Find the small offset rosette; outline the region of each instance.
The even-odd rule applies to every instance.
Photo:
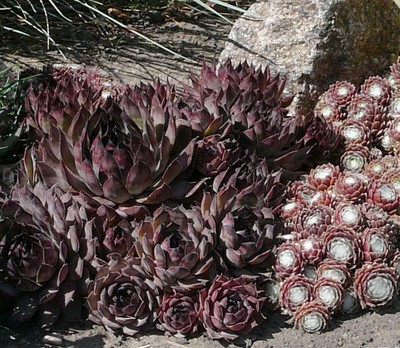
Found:
[[[301,273],[303,268],[303,260],[300,248],[296,244],[289,242],[287,242],[280,245],[277,250],[275,254],[275,263],[274,268],[276,272],[277,276],[283,279],[292,275]]]
[[[309,264],[315,265],[317,264],[323,259],[324,253],[322,241],[316,236],[312,236],[312,235],[308,237],[299,241],[301,252],[303,259]]]
[[[305,208],[297,214],[297,218],[294,222],[293,227],[294,231],[298,233],[302,238],[306,238],[311,235],[316,236],[321,236],[331,224],[333,220],[332,218],[333,212],[332,208],[324,206],[317,206],[313,207],[309,207]]]
[[[339,81],[329,86],[329,88],[325,94],[325,99],[331,101],[341,108],[344,108],[348,106],[356,90],[355,86],[351,83],[347,81]]]
[[[313,281],[306,277],[302,275],[294,275],[286,279],[285,279],[281,286],[280,291],[279,302],[282,309],[285,314],[292,314],[301,306],[305,303],[310,302],[313,297]]]
[[[310,302],[306,303],[297,310],[294,315],[294,324],[295,328],[301,329],[309,333],[313,333],[320,332],[324,331],[330,322],[331,319],[329,310],[325,306],[314,300]]]
[[[367,163],[364,169],[364,173],[368,178],[370,180],[375,180],[380,178],[384,175],[387,170],[384,164],[381,160],[372,160],[368,163]]]
[[[355,173],[349,172],[344,172],[339,175],[334,187],[334,192],[336,196],[337,196],[355,203],[360,203],[364,201],[366,197],[368,181],[367,177],[362,174]]]
[[[341,305],[343,301],[344,295],[344,289],[341,283],[335,280],[327,278],[321,278],[314,284],[314,299],[318,302],[325,306],[330,312],[334,312],[338,310]]]
[[[327,258],[322,261],[319,265],[317,269],[317,278],[320,279],[324,278],[331,279],[340,283],[345,287],[349,285],[352,280],[350,272],[346,265],[342,263],[332,259]]]
[[[389,238],[388,232],[386,228],[383,227],[379,228],[368,228],[364,230],[361,236],[362,256],[364,262],[381,261],[386,262],[388,257],[393,253],[394,247]]]
[[[373,262],[375,263],[366,263],[361,268],[356,271],[354,279],[354,286],[355,292],[360,301],[361,306],[363,309],[368,307],[373,308],[383,306],[390,304],[397,293],[397,287],[398,277],[396,274],[395,268],[390,267],[383,263]]]
[[[331,225],[327,230],[322,237],[324,243],[324,247],[326,255],[329,258],[345,264],[350,268],[348,269],[353,269],[357,267],[359,263],[360,259],[360,251],[358,238],[355,232],[351,229],[345,226],[339,226]]]
[[[377,206],[381,208],[386,212],[391,215],[396,213],[399,206],[399,195],[395,188],[393,184],[382,182],[380,179],[371,181],[369,186],[368,193],[368,200]]]
[[[350,144],[346,149],[342,155],[340,159],[341,168],[350,172],[359,173],[363,171],[365,166],[368,161],[369,157],[369,151],[368,147],[362,145],[356,144]]]
[[[340,170],[338,166],[335,166],[330,163],[326,163],[328,164],[323,164],[318,166],[310,171],[310,173],[307,177],[307,181],[310,186],[317,191],[323,191],[331,189],[335,182],[338,177]]]
[[[360,121],[353,119],[347,119],[343,124],[340,130],[340,133],[344,141],[345,145],[355,144],[359,144],[364,146],[368,146],[370,142],[370,135],[369,128],[364,124]]]
[[[352,229],[357,233],[365,228],[364,217],[359,206],[354,204],[350,202],[345,202],[345,201],[338,204],[335,208],[334,221],[336,225],[342,225]]]
[[[373,98],[374,102],[379,105],[383,106],[387,106],[390,100],[391,94],[391,89],[387,79],[383,78],[379,76],[372,76],[365,80],[361,88],[361,93],[365,94]]]
[[[366,202],[362,204],[361,209],[362,212],[365,217],[366,221],[366,226],[372,228],[379,228],[383,227],[387,225],[389,220],[389,214],[383,210],[383,209],[376,205],[371,202]]]

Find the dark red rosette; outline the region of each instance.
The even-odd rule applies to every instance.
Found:
[[[242,276],[235,278],[228,278],[224,274],[216,277],[211,285],[208,289],[204,289],[199,293],[200,305],[200,313],[199,317],[209,337],[213,339],[225,339],[229,341],[233,341],[243,334],[247,334],[260,325],[265,318],[263,314],[263,309],[266,299],[262,291],[258,289],[254,279],[250,277]]]
[[[159,307],[157,316],[158,318],[156,326],[159,330],[164,331],[176,337],[186,337],[191,336],[199,331],[201,327],[201,324],[199,318],[199,306],[197,294],[182,290],[172,289],[172,292],[165,293],[158,298],[159,302]]]
[[[355,86],[351,83],[347,81],[339,81],[329,86],[329,87],[325,94],[325,99],[331,101],[341,108],[347,107],[351,100],[356,90]]]
[[[333,212],[332,208],[324,206],[315,206],[305,208],[297,214],[297,218],[294,222],[293,227],[294,231],[298,233],[302,238],[306,238],[311,235],[320,236],[325,232],[327,228],[332,222],[332,216]]]
[[[134,335],[140,331],[153,328],[155,323],[158,304],[156,299],[155,284],[151,281],[142,268],[140,262],[139,258],[122,259],[118,254],[110,255],[110,261],[100,266],[93,282],[91,283],[87,301],[89,308],[89,319],[97,324],[104,325],[106,329],[115,332],[122,332],[128,335]]]

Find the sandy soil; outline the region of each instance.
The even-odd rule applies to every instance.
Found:
[[[0,49],[1,58],[6,65],[20,68],[58,63],[67,64],[80,64],[99,67],[108,73],[114,79],[122,83],[135,83],[152,80],[155,76],[164,81],[168,79],[173,82],[186,81],[189,73],[198,71],[204,61],[210,62],[218,57],[224,46],[230,29],[230,25],[214,18],[204,18],[200,21],[194,18],[172,19],[157,25],[142,25],[139,29],[181,54],[191,58],[194,62],[184,61],[162,51],[134,36],[120,33],[114,37],[102,38],[94,36],[75,41],[65,49],[66,60],[56,51],[47,52],[39,46],[31,46],[21,42],[13,42],[11,46],[3,43]],[[316,334],[309,334],[293,329],[287,318],[277,313],[272,314],[257,331],[250,336],[243,338],[243,344],[255,348],[278,347],[393,347],[400,346],[400,304],[397,300],[391,307],[375,312],[366,311],[348,318],[335,317],[331,326],[327,332]],[[0,339],[0,347],[53,347],[58,346],[79,348],[94,347],[166,348],[183,347],[209,348],[229,346],[226,342],[216,342],[203,337],[188,340],[166,337],[158,333],[150,333],[137,338],[130,338],[114,335],[105,331],[101,326],[91,326],[88,322],[76,325],[61,324],[47,332],[27,330],[19,334],[17,340]]]

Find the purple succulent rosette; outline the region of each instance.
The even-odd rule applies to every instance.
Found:
[[[89,219],[83,206],[74,201],[70,194],[65,194],[56,187],[48,190],[40,183],[33,187],[28,184],[22,187],[15,187],[10,198],[3,207],[3,216],[8,218],[1,223],[2,238],[0,244],[0,258],[1,270],[0,291],[4,296],[4,300],[7,304],[5,309],[1,313],[2,320],[8,325],[14,326],[29,320],[45,325],[51,325],[61,317],[72,320],[80,320],[82,316],[82,305],[86,294],[87,284],[95,269],[91,264],[95,254],[96,241],[98,233],[92,219]]]
[[[215,250],[216,244],[216,232],[209,227],[203,217],[200,208],[194,207],[187,209],[181,206],[173,208],[162,206],[142,222],[137,224],[133,232],[134,242],[134,254],[140,257],[142,266],[149,276],[153,278],[157,286],[162,289],[168,289],[174,286],[189,290],[198,290],[204,287],[213,280],[218,268],[223,266]]]
[[[95,323],[102,325],[108,330],[114,332],[120,332],[132,336],[141,331],[155,327],[156,314],[158,306],[156,298],[157,293],[154,285],[150,279],[143,270],[140,264],[140,260],[136,258],[122,259],[119,254],[110,255],[110,259],[108,263],[105,262],[99,267],[95,278],[90,285],[90,289],[88,293],[87,302],[89,309],[89,319]]]
[[[63,79],[55,82],[56,86],[44,82],[37,87],[46,95],[41,97],[33,92],[28,102],[33,112],[27,120],[44,133],[37,147],[29,149],[24,161],[28,177],[33,181],[41,180],[49,187],[56,184],[65,191],[83,192],[92,198],[112,206],[123,204],[136,205],[160,204],[168,200],[178,200],[186,198],[202,186],[204,180],[191,181],[187,180],[193,170],[196,143],[189,123],[177,115],[177,111],[172,102],[173,86],[157,84],[132,88],[128,87],[120,91],[121,97],[112,99],[101,97],[101,88],[76,77],[73,72],[65,72],[72,82],[63,87]],[[36,105],[38,98],[49,98],[54,101],[53,105],[60,104],[54,117],[42,110],[40,105]],[[85,97],[74,99],[70,96],[74,89],[86,88],[90,90]],[[141,130],[136,122],[144,124]],[[75,108],[79,111],[70,114]],[[90,101],[94,103],[96,107],[91,106]],[[54,95],[56,89],[60,93]]]
[[[254,279],[245,276],[241,276],[236,278],[229,278],[225,275],[221,275],[216,277],[210,287],[201,291],[199,295],[200,301],[200,318],[206,330],[208,336],[213,339],[224,339],[229,341],[233,341],[242,335],[247,334],[260,325],[265,318],[263,311],[264,304],[266,300],[262,291],[258,289]]]
[[[197,292],[186,291],[182,289],[173,288],[171,292],[165,293],[158,298],[160,303],[158,311],[158,320],[156,326],[159,330],[163,331],[176,337],[189,337],[198,333],[202,327],[199,317],[199,300]]]

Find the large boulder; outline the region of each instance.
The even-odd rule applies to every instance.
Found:
[[[321,94],[333,83],[339,80],[347,80],[359,86],[367,76],[383,74],[398,57],[400,50],[400,10],[392,0],[268,0],[255,3],[249,9],[234,25],[229,36],[229,41],[221,55],[221,62],[229,58],[235,63],[245,60],[258,66],[269,66],[273,72],[278,72],[288,76],[287,92],[296,94],[294,108],[302,112],[308,112],[315,104],[317,97]]]

